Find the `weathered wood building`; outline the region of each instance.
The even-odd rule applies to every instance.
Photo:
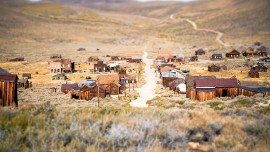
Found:
[[[228,58],[232,58],[231,59],[235,58],[239,58],[240,56],[240,52],[238,52],[238,51],[234,49],[232,50],[227,51],[226,55],[224,55]]]
[[[17,83],[18,79],[17,75],[15,75],[11,74],[4,70],[5,69],[0,68],[0,106],[10,106],[14,104],[17,106],[18,106],[18,98]]]
[[[242,95],[250,97],[256,95],[254,94],[259,94],[259,93],[263,94],[264,98],[266,96],[270,96],[270,87],[254,86],[239,86],[239,95]]]
[[[213,55],[212,53],[211,59],[214,60],[222,60],[222,54],[220,54],[214,53]]]
[[[61,54],[54,54],[50,56],[50,59],[61,59],[62,58]]]
[[[81,89],[79,88],[78,84],[62,84],[61,87],[61,92],[65,93],[66,94],[70,92],[71,91],[77,91]]]
[[[88,62],[95,62],[99,61],[99,60],[98,56],[91,56],[88,58]]]
[[[248,72],[248,76],[252,78],[259,78],[259,72],[253,68]]]
[[[57,60],[50,62],[50,73],[55,73],[59,74],[64,73],[73,73],[75,70],[75,63],[69,59],[59,59],[61,60]]]
[[[30,73],[23,73],[22,78],[25,79],[31,79],[32,78],[32,74]]]
[[[107,63],[103,61],[99,61],[95,64],[94,65],[94,72],[109,72],[109,69]]]
[[[195,55],[205,55],[206,52],[202,49],[197,49],[199,50],[195,51]]]
[[[32,86],[32,82],[28,82],[30,81],[27,79],[22,79],[18,80],[17,84],[18,88],[24,88],[25,89],[33,87]]]
[[[208,71],[211,72],[219,72],[221,69],[221,67],[213,64],[214,65],[208,66]]]

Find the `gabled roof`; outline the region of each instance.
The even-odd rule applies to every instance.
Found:
[[[270,87],[266,87],[256,86],[239,86],[240,89],[242,89],[254,92],[260,92],[258,93],[263,92],[270,92]]]
[[[78,84],[62,84],[61,89],[62,90],[80,90],[80,87],[79,89]]]
[[[196,80],[199,79],[214,79],[217,77],[213,76],[192,76],[188,75],[186,78],[186,83],[188,87],[193,87],[195,83]]]
[[[5,70],[1,68],[0,69],[0,81],[11,82],[15,82],[17,79],[18,81],[18,79],[17,75],[10,74],[10,73]]]
[[[120,83],[119,82],[120,79],[118,74],[114,74],[116,75],[98,75],[98,84],[107,84],[108,85],[114,82],[116,83]]]
[[[240,52],[236,51],[238,50],[232,49],[230,50],[229,51],[228,49],[227,54],[240,54]]]
[[[197,79],[195,82],[196,88],[200,88],[215,87],[230,87],[230,88],[234,87],[238,87],[238,80],[235,78],[228,78],[230,79],[222,78],[217,78],[215,79]]]

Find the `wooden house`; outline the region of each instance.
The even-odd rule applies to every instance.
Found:
[[[86,86],[82,88],[78,91],[71,91],[70,93],[70,97],[73,98],[83,100],[91,100],[95,97],[105,98],[106,96],[106,90],[100,85],[93,85],[95,86],[87,87]]]
[[[165,87],[170,87],[170,85],[169,84],[173,81],[179,78],[177,77],[162,77],[162,85]]]
[[[109,69],[107,63],[103,61],[99,61],[95,64],[94,65],[94,72],[109,72]]]
[[[256,69],[255,71],[255,68],[253,68],[248,72],[248,76],[252,78],[259,78],[259,73]]]
[[[17,106],[18,106],[18,98],[17,83],[18,79],[17,75],[15,75],[11,74],[4,70],[5,69],[0,68],[0,106],[10,106],[14,104]]]
[[[62,59],[61,54],[54,54],[50,56],[50,59],[61,59],[61,57]]]
[[[88,62],[95,62],[99,61],[99,60],[98,56],[91,56],[88,58]]]
[[[142,61],[142,55],[139,53],[130,53],[128,54],[127,54],[126,58],[126,62],[133,63],[141,63]]]
[[[258,65],[254,67],[253,68],[253,69],[259,72],[267,72],[268,70],[268,68],[266,66],[262,65]]]
[[[179,78],[177,79],[176,79],[169,83],[169,86],[170,90],[176,91],[177,87],[181,84],[186,82],[185,81],[183,78]]]
[[[25,61],[24,57],[19,57],[17,58],[9,59],[10,62],[20,62]]]
[[[32,83],[27,80],[29,79],[21,79],[17,81],[17,84],[18,88],[25,88],[23,89],[31,88],[32,87]]]
[[[195,51],[195,55],[205,55],[206,52],[202,49],[197,49],[199,50]]]
[[[234,97],[238,95],[238,87],[239,83],[237,79],[235,78],[225,79],[221,78],[218,78],[214,79],[198,79],[195,81],[196,95],[196,100],[202,101],[211,100],[217,97]]]
[[[217,66],[213,64],[214,65],[208,66],[208,71],[211,72],[218,72],[222,69],[221,68],[220,66]]]
[[[167,62],[179,62],[177,63],[182,62],[184,61],[184,55],[182,54],[172,54],[174,55],[170,55],[167,60]]]
[[[114,72],[118,73],[120,68],[120,65],[117,63],[111,63],[113,64],[109,64],[107,65],[110,72]]]
[[[250,97],[255,95],[256,94],[260,93],[263,94],[264,98],[266,96],[270,96],[270,87],[254,86],[239,86],[239,95],[242,95]]]
[[[116,82],[112,82],[109,86],[110,86],[110,95],[120,95],[118,94],[122,93],[120,87],[122,86],[120,84]]]
[[[226,55],[224,55],[228,58],[232,58],[231,59],[235,58],[239,58],[240,56],[240,52],[238,52],[238,51],[234,49],[232,50],[227,51]]]
[[[32,78],[31,75],[32,77],[31,73],[23,73],[22,78],[25,79],[31,79]]]
[[[247,49],[249,50],[245,50],[242,54],[243,56],[248,57],[253,56],[257,56],[258,55],[258,51],[253,49]]]
[[[58,75],[54,75],[52,76],[52,80],[66,80],[67,79],[66,75],[62,74],[56,74]]]
[[[194,62],[198,61],[198,56],[196,55],[191,57],[190,58],[190,62]]]
[[[80,90],[79,86],[77,85],[79,84],[62,84],[61,87],[61,92],[62,92],[66,94],[73,90],[74,91]]]
[[[61,60],[57,60],[50,62],[50,73],[55,73],[59,74],[66,73],[73,73],[75,70],[75,63],[69,59],[59,59]]]
[[[211,59],[214,60],[222,60],[222,54],[220,54],[214,53],[213,55],[212,53]]]
[[[123,75],[123,76],[127,74],[126,68],[124,67],[120,67],[118,71],[119,75]]]
[[[186,77],[186,87],[187,85],[186,93],[186,97],[191,99],[192,100],[196,100],[196,96],[195,81],[198,79],[208,79],[212,80],[216,78],[215,76],[192,76],[188,74]]]

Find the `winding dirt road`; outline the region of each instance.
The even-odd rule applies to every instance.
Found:
[[[199,31],[204,31],[213,33],[217,34],[215,41],[219,43],[221,45],[225,47],[230,45],[227,44],[223,41],[221,39],[224,35],[224,33],[217,31],[209,29],[198,28],[197,24],[193,21],[189,19],[182,19],[184,20],[191,24],[193,26],[194,30]],[[172,20],[176,19],[173,14],[170,16],[170,20],[171,18]]]
[[[147,101],[152,99],[157,96],[155,93],[155,89],[157,86],[157,81],[160,79],[156,76],[155,71],[155,69],[151,69],[151,65],[153,64],[153,59],[149,59],[147,58],[148,54],[147,52],[144,52],[143,58],[143,62],[147,65],[145,67],[145,71],[144,75],[146,76],[145,78],[146,84],[144,84],[141,88],[137,88],[136,91],[138,91],[139,95],[138,99],[134,100],[130,103],[131,106],[136,107],[148,107],[148,105],[146,103]]]

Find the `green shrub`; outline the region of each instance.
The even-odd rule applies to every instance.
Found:
[[[178,100],[174,102],[180,105],[183,105],[185,102],[185,100],[180,100],[178,101]]]
[[[248,107],[252,107],[253,104],[251,100],[245,99],[240,99],[236,101],[231,104],[235,106]]]
[[[224,103],[219,101],[215,101],[217,102],[210,102],[206,104],[210,106],[210,108],[211,108],[215,110],[223,110],[224,108]]]
[[[266,115],[270,115],[270,106],[266,107],[265,107],[259,111],[261,113]]]

